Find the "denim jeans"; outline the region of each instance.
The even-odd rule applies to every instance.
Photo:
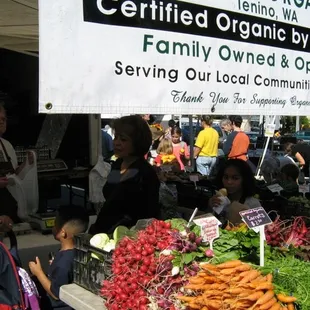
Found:
[[[217,159],[216,157],[198,156],[196,160],[197,171],[201,174],[204,175],[209,176],[216,165]]]

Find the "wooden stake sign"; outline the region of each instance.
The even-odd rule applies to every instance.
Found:
[[[239,213],[243,220],[247,225],[250,229],[256,230],[258,229],[260,236],[260,266],[264,266],[264,254],[265,236],[264,227],[267,225],[272,223],[272,221],[266,212],[264,208],[260,207],[252,209],[251,209],[239,212]]]

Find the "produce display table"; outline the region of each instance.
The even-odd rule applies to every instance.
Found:
[[[94,294],[75,284],[68,284],[70,285],[65,285],[60,288],[60,299],[71,307],[75,309],[76,310],[104,310],[106,309],[103,303],[103,299],[100,297]]]

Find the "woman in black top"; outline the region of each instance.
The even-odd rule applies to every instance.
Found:
[[[151,132],[147,123],[139,116],[135,115],[130,115],[116,120],[114,126],[115,131],[114,146],[114,152],[118,159],[113,165],[106,184],[103,189],[103,193],[106,200],[101,210],[95,223],[90,229],[91,234],[102,233],[112,233],[117,225],[134,226],[138,219],[155,218],[159,216],[159,181],[156,173],[152,166],[145,160],[145,155],[149,150],[152,140]]]

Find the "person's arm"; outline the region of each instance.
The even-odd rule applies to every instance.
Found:
[[[204,138],[203,131],[201,131],[198,135],[198,136],[195,142],[194,151],[194,158],[196,158],[200,155],[199,154],[201,151],[205,141],[204,142]]]
[[[36,257],[36,262],[29,262],[29,268],[32,274],[37,277],[38,280],[42,286],[49,296],[51,296],[53,299],[58,300],[58,297],[57,297],[52,293],[51,288],[52,283],[51,282],[45,274],[43,270],[42,269],[40,261],[38,257]]]
[[[21,174],[23,173],[21,173],[25,167],[27,163],[28,160],[28,164],[31,165],[34,163],[34,157],[32,152],[27,152],[26,155],[27,157],[21,165],[17,167],[15,171],[16,175],[20,175],[21,179],[23,179],[24,175]],[[13,158],[12,161],[13,163]],[[17,163],[17,158],[16,161]],[[26,171],[25,173],[27,173]]]
[[[188,161],[190,158],[190,151],[188,146],[184,141],[184,148],[185,154],[184,152],[185,155],[185,157]]]
[[[305,161],[302,155],[298,152],[296,152],[295,157],[297,160],[300,166],[303,167],[305,165]]]
[[[40,282],[42,286],[49,296],[56,300],[59,300],[59,298],[58,298],[52,293],[51,288],[51,282],[42,270],[37,276],[38,281]]]

